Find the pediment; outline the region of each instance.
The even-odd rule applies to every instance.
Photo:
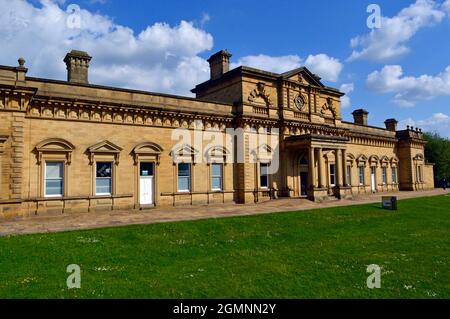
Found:
[[[89,147],[88,150],[91,153],[103,153],[101,152],[108,153],[118,153],[122,151],[122,148],[111,142],[107,140],[105,140]]]
[[[194,155],[198,153],[198,151],[191,146],[187,144],[185,144],[183,145],[178,147],[172,150],[170,154],[173,155],[183,156]]]
[[[160,154],[163,152],[163,148],[157,144],[152,142],[146,142],[138,145],[133,149],[133,152],[136,154]]]
[[[284,79],[300,83],[300,84],[317,86],[322,87],[324,87],[319,76],[315,74],[310,71],[305,67],[300,67],[302,68],[294,69],[294,70],[281,74]]]
[[[63,139],[57,138],[51,138],[53,139],[48,139],[41,142],[37,145],[36,146],[36,150],[40,152],[61,151],[69,152],[75,149],[74,145],[73,145],[69,142]]]

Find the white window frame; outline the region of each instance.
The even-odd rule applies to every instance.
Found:
[[[383,166],[382,169],[382,183],[383,185],[387,185],[387,167]]]
[[[365,185],[365,167],[363,166],[358,166],[358,173],[359,185],[361,186]]]
[[[190,193],[191,191],[191,183],[192,171],[191,164],[189,163],[178,163],[177,166],[177,189],[179,193]],[[180,165],[188,165],[188,172],[189,172],[188,176],[180,176],[180,171],[179,169]],[[187,179],[188,183],[188,188],[186,189],[180,189],[180,182],[179,184],[180,178]]]
[[[59,198],[64,197],[65,185],[65,163],[64,161],[52,160],[46,160],[44,163],[44,197],[49,198]],[[62,164],[62,179],[61,177],[62,183],[62,187],[61,194],[57,194],[49,195],[47,193],[47,185],[46,183],[48,179],[47,178],[47,163],[57,163]],[[49,179],[52,180],[57,180],[55,179]]]
[[[114,162],[108,161],[96,161],[95,166],[95,195],[98,196],[109,196],[113,195],[113,187],[114,179],[113,181],[114,173]],[[107,178],[103,177],[97,177],[97,169],[98,163],[109,163],[111,166],[111,177]],[[97,179],[110,179],[111,183],[109,184],[111,185],[110,188],[111,188],[109,193],[98,193],[97,190]]]
[[[269,163],[260,163],[259,166],[259,180],[260,188],[263,189],[268,189],[269,187],[270,182],[269,179]],[[266,177],[267,179],[267,186],[263,186],[261,182],[262,182],[262,177]],[[266,174],[262,174],[262,167],[266,167],[267,168],[267,172]]]
[[[332,164],[329,164],[329,172],[330,186],[336,186],[336,165],[334,163],[330,163]],[[331,168],[331,167],[333,167],[333,174]],[[333,176],[333,180],[332,178]],[[333,181],[334,179],[334,183]]]
[[[221,163],[212,163],[211,166],[211,190],[214,191],[222,191],[223,189],[223,164]],[[219,188],[214,188],[213,185],[213,181],[215,178],[219,178],[220,180],[220,184]],[[220,168],[220,175],[214,175],[213,173],[214,171],[213,167],[215,166],[219,166]]]
[[[398,184],[398,174],[397,167],[391,167],[392,181],[393,184]]]
[[[346,168],[347,179],[347,183],[348,185],[352,185],[352,174],[351,170],[352,166],[351,165],[347,165]],[[346,184],[345,186],[347,186]]]

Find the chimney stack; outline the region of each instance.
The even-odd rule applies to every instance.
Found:
[[[367,110],[363,109],[357,109],[359,110],[355,110],[352,114],[354,118],[354,123],[357,124],[367,126],[368,124],[368,116],[369,112]]]
[[[68,82],[72,83],[83,84],[88,84],[88,72],[89,64],[92,58],[87,52],[81,51],[73,50],[69,53],[68,53],[64,59],[65,64],[66,63],[68,73]]]
[[[395,132],[397,130],[397,126],[398,122],[397,120],[392,118],[393,119],[388,119],[384,122],[386,126],[386,128],[387,130]]]
[[[215,80],[219,78],[225,73],[229,71],[229,65],[230,57],[232,56],[229,52],[225,50],[222,50],[212,55],[208,60],[210,67],[211,80]]]

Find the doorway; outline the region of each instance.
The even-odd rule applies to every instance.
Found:
[[[140,197],[139,199],[140,205],[154,205],[154,163],[150,162],[141,162],[140,165],[140,184],[139,182]]]
[[[307,194],[308,190],[308,173],[306,172],[301,172],[300,175],[300,195],[301,197],[305,197],[309,194]]]

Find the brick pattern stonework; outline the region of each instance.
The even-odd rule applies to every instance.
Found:
[[[91,58],[86,52],[72,51],[67,56],[68,82],[26,77],[25,61],[21,59],[18,67],[0,66],[0,218],[62,213],[141,209],[157,206],[177,206],[228,203],[256,203],[282,197],[305,197],[318,202],[377,192],[389,192],[401,190],[421,190],[433,188],[433,168],[424,157],[424,141],[421,131],[411,129],[395,131],[396,120],[389,119],[386,129],[367,125],[366,110],[355,112],[355,123],[343,121],[340,114],[340,99],[343,93],[323,85],[318,76],[303,67],[281,75],[245,67],[229,70],[229,53],[223,50],[210,58],[212,78],[193,89],[196,98],[176,96],[92,85],[88,83],[88,70]],[[212,190],[213,166],[205,161],[189,165],[189,190],[180,189],[178,182],[179,167],[175,147],[177,143],[176,129],[186,129],[193,135],[211,130],[224,140],[229,128],[249,132],[270,131],[279,138],[279,148],[267,150],[272,158],[279,150],[279,169],[268,176],[267,185],[262,185],[260,173],[264,160],[257,153],[255,162],[251,162],[252,148],[248,135],[234,147],[245,150],[245,163],[221,163],[221,190]],[[46,196],[45,175],[46,163],[55,162],[63,164],[63,194],[59,196]],[[111,163],[111,194],[99,194],[96,189],[98,164]],[[143,204],[144,188],[141,163],[153,164],[152,196],[151,204]],[[208,155],[209,140],[190,148],[180,147],[181,161],[198,156]],[[215,160],[226,159],[230,150],[214,151]]]

